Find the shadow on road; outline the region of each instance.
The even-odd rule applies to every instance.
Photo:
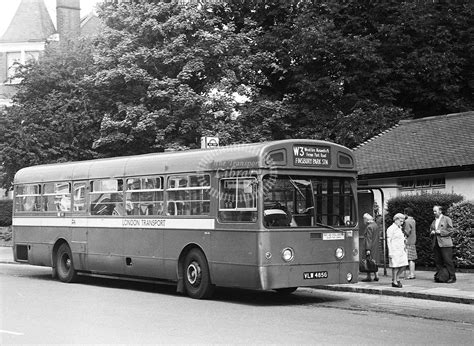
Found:
[[[274,291],[263,291],[233,288],[217,287],[211,299],[213,301],[219,301],[228,303],[258,306],[309,305],[325,304],[338,301],[341,302],[346,298],[339,298],[322,291],[306,289],[299,289],[295,292],[287,295],[278,293]],[[176,292],[176,284],[172,283],[138,282],[114,278],[79,275],[78,280],[75,284],[82,285],[87,285],[107,288],[168,295],[178,297],[182,297],[182,299],[192,299]],[[29,271],[22,273],[16,273],[16,277],[23,277],[31,279],[40,280],[62,283],[52,278],[51,272],[51,268],[38,268],[33,272]]]
[[[312,291],[305,289],[300,289],[293,293],[288,295],[280,294],[274,291],[262,291],[232,288],[217,287],[214,294],[210,300],[237,304],[241,304],[257,306],[305,305],[312,305],[345,300],[344,298],[337,298],[328,295],[323,292]],[[192,299],[184,295],[176,292],[176,284],[172,283],[168,284],[164,283],[143,282],[139,282],[117,279],[98,277],[80,276],[79,284],[84,284],[111,288],[116,289],[122,289],[175,296],[180,296],[184,299]]]

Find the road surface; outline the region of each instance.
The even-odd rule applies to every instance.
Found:
[[[415,299],[307,289],[299,289],[293,295],[282,297],[272,292],[262,292],[219,288],[212,300],[194,300],[176,293],[175,286],[128,282],[118,280],[94,278],[83,278],[79,283],[67,284],[51,279],[51,269],[18,264],[0,264],[0,344],[52,343],[71,344],[94,344],[197,343],[253,344],[257,343],[292,344],[471,344],[473,339],[474,312],[471,305],[458,304]]]

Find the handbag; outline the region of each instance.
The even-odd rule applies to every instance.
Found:
[[[378,266],[374,259],[371,258],[370,255],[365,258],[361,259],[359,263],[359,272],[368,273],[374,272],[374,273],[378,271]]]

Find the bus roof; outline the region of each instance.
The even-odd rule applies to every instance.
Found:
[[[200,149],[146,154],[140,155],[98,159],[82,161],[41,165],[24,168],[18,171],[15,176],[14,184],[20,184],[38,182],[98,179],[129,176],[139,176],[169,174],[189,172],[201,172],[217,170],[270,168],[274,164],[282,168],[295,168],[291,161],[287,159],[292,153],[294,146],[318,147],[335,148],[330,151],[332,162],[338,162],[338,155],[343,154],[351,159],[352,165],[344,168],[354,172],[355,168],[352,158],[352,151],[340,145],[324,141],[302,139],[300,140],[285,140],[227,146],[214,149]],[[276,158],[284,158],[286,163],[267,160],[273,153],[277,153]],[[333,167],[325,167],[330,170]]]

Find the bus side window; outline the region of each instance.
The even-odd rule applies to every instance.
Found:
[[[92,215],[125,215],[125,212],[123,204],[123,200],[122,179],[104,179],[102,180],[96,180],[91,182],[90,203],[90,211]]]
[[[86,209],[86,204],[85,200],[86,196],[86,182],[75,182],[73,185],[73,211],[85,211]]]
[[[27,184],[23,185],[19,185],[16,187],[15,204],[15,211],[20,212],[41,211],[41,203],[42,205],[41,196],[41,186],[38,184]]]
[[[181,176],[172,176],[168,178],[167,189],[167,198],[168,202],[167,209],[168,215],[180,215],[184,216],[197,215],[209,215],[210,211],[210,175],[183,175]]]
[[[257,182],[255,178],[225,178],[220,181],[219,190],[219,220],[222,222],[256,222],[257,218]]]

